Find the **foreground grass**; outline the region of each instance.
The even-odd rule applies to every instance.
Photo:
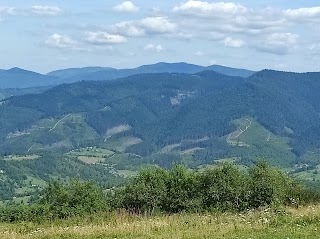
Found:
[[[7,239],[25,239],[34,238],[38,239],[79,238],[83,239],[104,238],[152,238],[156,239],[160,238],[164,239],[179,238],[233,238],[271,239],[304,238],[320,238],[320,206],[310,206],[297,209],[287,209],[284,211],[275,211],[268,209],[254,212],[250,211],[244,214],[184,214],[148,217],[142,216],[134,216],[123,213],[105,215],[83,218],[85,219],[76,218],[64,221],[49,222],[40,224],[30,223],[8,224],[0,224],[0,238]]]

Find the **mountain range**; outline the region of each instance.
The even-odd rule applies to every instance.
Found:
[[[13,68],[8,70],[0,70],[0,89],[13,88],[26,88],[35,87],[52,86],[65,83],[72,83],[87,80],[110,80],[129,76],[138,74],[153,73],[188,73],[188,74],[200,72],[206,70],[213,70],[220,73],[232,76],[236,76],[247,77],[253,74],[254,72],[249,70],[232,68],[218,65],[214,65],[206,67],[184,63],[157,63],[157,64],[141,66],[133,69],[117,69],[106,67],[95,67],[73,68],[54,71],[45,75],[17,68]]]
[[[320,163],[320,94],[320,73],[298,73],[267,70],[252,72],[227,68],[209,67],[203,71],[197,66],[182,63],[172,64],[159,63],[151,66],[146,66],[132,70],[120,70],[125,77],[119,78],[115,77],[117,70],[100,68],[69,69],[50,73],[51,79],[64,79],[75,83],[41,88],[9,90],[13,96],[0,100],[0,159],[0,176],[5,183],[2,197],[12,197],[30,184],[44,182],[53,177],[63,178],[78,177],[86,179],[93,178],[102,183],[119,182],[119,177],[130,175],[145,165],[156,165],[169,168],[178,163],[182,163],[192,168],[201,168],[221,162],[234,162],[246,168],[259,159],[265,159],[271,164],[296,173],[306,170],[308,180],[315,179],[314,173]],[[217,69],[228,71],[228,75],[219,73]]]

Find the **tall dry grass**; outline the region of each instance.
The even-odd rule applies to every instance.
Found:
[[[100,238],[134,238],[138,239],[152,238],[156,239],[187,238],[201,239],[206,238],[255,238],[272,239],[277,238],[281,239],[294,238],[320,238],[320,206],[316,206],[309,206],[296,209],[288,208],[284,210],[264,209],[237,214],[228,213],[202,214],[184,214],[152,216],[132,215],[123,212],[110,214],[98,215],[90,217],[56,221],[39,224],[29,223],[7,224],[0,224],[0,239],[32,239],[83,238],[87,239]]]

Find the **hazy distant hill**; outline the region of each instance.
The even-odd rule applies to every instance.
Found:
[[[66,78],[75,77],[84,74],[92,73],[100,71],[115,71],[117,70],[113,68],[103,67],[85,67],[81,68],[72,68],[59,70],[53,71],[47,74],[47,75],[65,79]]]
[[[255,73],[249,70],[232,68],[216,65],[205,67],[197,65],[185,63],[166,63],[162,62],[154,64],[150,65],[146,65],[131,69],[121,69],[105,68],[93,67],[70,69],[62,70],[55,72],[47,73],[50,75],[58,76],[64,79],[59,82],[62,83],[71,83],[86,80],[110,80],[119,78],[126,77],[133,75],[151,73],[181,73],[192,74],[207,70],[213,70],[219,73],[231,76],[235,76],[248,77]]]
[[[0,89],[13,88],[26,88],[44,86],[52,86],[67,83],[72,83],[86,80],[87,81],[98,80],[96,81],[107,80],[111,80],[130,76],[139,74],[152,73],[183,73],[192,74],[207,70],[213,70],[219,73],[232,76],[237,76],[246,77],[251,76],[254,72],[242,69],[237,69],[221,66],[213,65],[215,66],[206,67],[185,63],[159,63],[155,64],[142,66],[132,69],[117,69],[106,67],[92,67],[76,68],[64,69],[51,72],[46,75],[44,75],[18,68],[14,68],[7,70],[0,70]]]
[[[213,65],[205,68],[205,70],[210,70],[223,74],[227,75],[232,76],[248,77],[252,76],[255,72],[253,71],[248,70],[244,69],[240,69],[223,66],[217,65]]]
[[[47,86],[55,84],[57,78],[55,77],[48,76],[37,73],[31,71],[27,71],[19,68],[11,68],[13,69],[5,70],[1,70],[0,73],[0,88],[26,88],[43,86]]]

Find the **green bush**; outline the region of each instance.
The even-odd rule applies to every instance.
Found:
[[[50,219],[50,214],[49,209],[47,205],[33,204],[35,205],[22,205],[12,204],[4,207],[0,207],[0,221],[9,223],[13,222],[30,221],[36,222],[40,222],[47,219]]]
[[[37,203],[29,205],[13,204],[0,208],[0,221],[5,222],[30,221],[40,222],[44,220],[63,219],[76,216],[81,217],[85,215],[105,212],[111,209],[125,209],[133,213],[147,213],[162,212],[171,213],[215,210],[224,211],[243,211],[249,209],[268,206],[291,205],[319,201],[320,195],[305,188],[282,172],[262,162],[258,162],[249,172],[238,169],[235,165],[223,164],[212,169],[201,172],[192,171],[180,166],[176,166],[169,170],[158,168],[148,168],[143,170],[124,187],[106,194],[94,182],[81,182],[77,180],[73,180],[66,184],[55,181],[50,182]]]
[[[50,182],[44,193],[41,204],[48,206],[51,216],[57,218],[66,218],[68,217],[95,213],[99,211],[107,209],[106,198],[101,188],[100,188],[93,182],[81,182],[77,180],[72,180],[69,184],[65,185],[56,181]]]
[[[167,196],[166,189],[166,183],[169,174],[166,170],[158,168],[148,168],[141,171],[138,177],[134,178],[125,188],[117,191],[113,199],[113,203],[115,207],[123,207],[129,210],[134,211],[140,211],[138,212],[147,211],[152,212],[157,209],[163,209],[161,204]]]
[[[164,211],[170,212],[174,213],[184,211],[196,211],[202,209],[199,188],[199,178],[197,172],[188,171],[185,167],[181,166],[175,166],[172,170],[168,172],[168,178],[166,181],[166,196],[161,204]]]
[[[258,162],[256,166],[249,170],[250,181],[250,189],[251,193],[250,198],[250,207],[256,208],[273,204],[274,205],[283,205],[290,201],[298,201],[300,186],[294,182],[291,178],[279,170],[271,167],[265,162]]]
[[[297,205],[305,199],[305,195],[310,198],[313,195],[301,187],[301,185],[279,170],[269,166],[264,162],[259,162],[248,172],[239,170],[236,166],[228,164],[223,164],[212,169],[201,172],[190,171],[181,166],[175,166],[172,170],[156,169],[150,169],[144,170],[123,189],[116,192],[116,208],[122,208],[136,212],[152,212],[156,210],[173,213],[185,211],[217,210],[224,211],[242,211],[247,209],[256,208],[267,206],[275,206],[293,204]]]
[[[243,210],[248,207],[250,190],[248,183],[249,179],[248,175],[245,174],[233,166],[229,164],[225,164],[225,165],[206,171],[200,175],[200,183],[198,187],[200,192],[202,196],[203,206],[206,209],[217,209],[225,211],[226,210]]]

